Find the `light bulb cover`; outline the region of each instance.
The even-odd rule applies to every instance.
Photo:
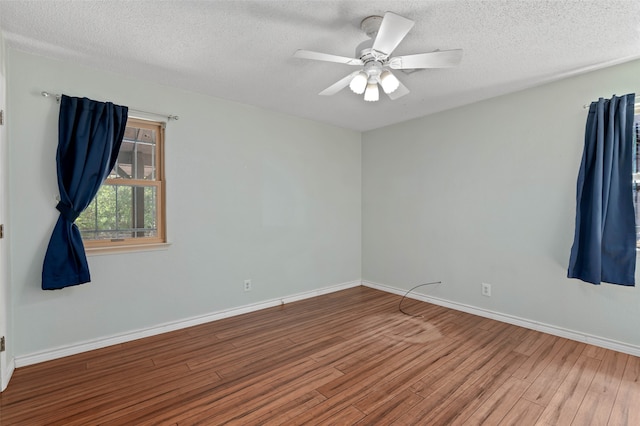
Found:
[[[380,78],[380,83],[385,93],[389,94],[395,91],[399,87],[400,83],[398,79],[388,70],[381,73]]]
[[[366,89],[364,93],[364,99],[365,101],[374,102],[379,100],[379,91],[377,83],[368,83],[366,87]]]
[[[357,94],[363,94],[366,88],[368,79],[368,75],[364,72],[360,72],[354,76],[349,85],[350,89]]]

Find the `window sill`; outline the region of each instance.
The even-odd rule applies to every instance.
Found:
[[[138,252],[145,252],[167,250],[172,243],[165,243],[146,244],[134,245],[127,245],[117,246],[101,247],[85,248],[86,255],[89,256],[105,255],[125,253]]]

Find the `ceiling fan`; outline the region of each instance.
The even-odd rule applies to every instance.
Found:
[[[415,24],[413,21],[391,12],[386,12],[384,17],[372,16],[365,18],[361,23],[361,28],[370,38],[356,47],[356,58],[352,58],[300,49],[293,54],[297,58],[333,62],[362,67],[360,69],[348,75],[319,93],[321,95],[332,95],[349,86],[355,94],[364,94],[364,101],[379,101],[379,84],[392,101],[409,93],[408,89],[401,83],[389,69],[409,70],[416,69],[453,67],[459,64],[462,58],[462,49],[447,50],[393,57],[389,57]]]

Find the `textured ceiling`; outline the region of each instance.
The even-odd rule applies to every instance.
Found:
[[[558,1],[457,1],[57,1],[16,1],[0,0],[0,24],[9,47],[28,52],[110,71],[361,131],[377,128],[593,69],[640,58],[640,0]],[[359,28],[360,21],[368,15],[380,15],[389,10],[415,21],[415,25],[393,54],[398,55],[460,48],[464,50],[463,62],[456,68],[418,71],[410,73],[395,72],[411,93],[393,102],[382,94],[379,102],[370,103],[346,89],[333,96],[317,96],[320,92],[355,69],[346,65],[291,58],[296,49],[306,49],[352,57],[358,44],[368,38]]]

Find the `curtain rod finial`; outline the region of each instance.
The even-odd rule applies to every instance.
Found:
[[[46,91],[42,91],[41,94],[44,97],[51,97],[51,96],[55,97],[57,103],[58,102],[59,104],[61,97],[61,95],[57,94],[53,94]]]

